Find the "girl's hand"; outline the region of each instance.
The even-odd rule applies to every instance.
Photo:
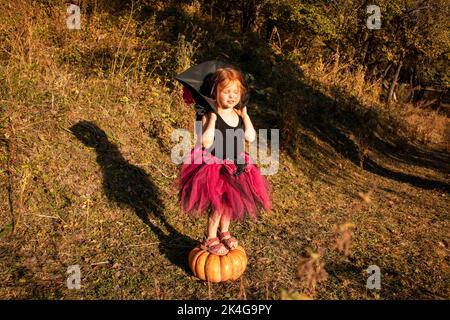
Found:
[[[247,107],[245,106],[240,110],[235,109],[237,113],[242,117],[244,124],[244,134],[245,140],[251,143],[252,142],[256,139],[256,132],[254,128],[250,118],[247,113]]]
[[[213,122],[217,120],[217,116],[216,113],[211,111],[211,112],[208,113],[209,119],[209,121],[213,121]]]
[[[203,147],[208,148],[213,144],[214,140],[215,128],[215,124],[217,117],[216,113],[212,111],[213,112],[208,112],[204,117],[205,121],[203,125],[203,130],[201,138],[201,142],[203,146]],[[203,118],[202,121],[203,123]]]
[[[242,117],[243,118],[247,116],[247,106],[245,106],[241,109],[235,109],[238,115]]]

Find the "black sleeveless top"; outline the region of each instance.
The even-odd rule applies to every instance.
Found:
[[[239,154],[245,151],[244,138],[244,127],[242,117],[238,115],[239,119],[237,127],[232,127],[225,122],[219,114],[217,114],[217,119],[215,125],[215,129],[219,131],[222,135],[223,139],[217,137],[218,132],[215,130],[214,142],[212,146],[208,150],[212,154],[217,157],[221,159],[225,159],[227,158],[235,162],[239,158]]]

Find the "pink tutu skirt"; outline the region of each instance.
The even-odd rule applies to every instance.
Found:
[[[241,157],[245,159],[246,167],[240,171],[233,161],[227,159],[223,160],[218,158],[205,149],[198,147],[193,149],[185,159],[181,167],[180,175],[175,184],[178,190],[181,211],[196,216],[206,214],[210,209],[235,220],[241,220],[247,213],[251,219],[256,219],[259,212],[263,209],[267,211],[271,211],[271,201],[270,196],[272,189],[268,181],[263,177],[251,158],[247,153],[241,153]]]

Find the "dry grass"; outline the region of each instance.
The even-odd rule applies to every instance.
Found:
[[[416,141],[426,144],[434,144],[440,146],[449,152],[448,146],[449,138],[447,131],[449,126],[449,118],[445,113],[433,110],[425,110],[411,104],[405,103],[394,104],[387,106],[379,99],[382,95],[382,86],[380,81],[372,82],[365,81],[365,71],[360,67],[352,71],[352,63],[339,63],[338,57],[331,63],[325,63],[319,60],[311,64],[305,64],[301,66],[308,83],[314,87],[318,87],[326,96],[339,100],[341,94],[354,98],[358,103],[367,108],[373,108],[382,113],[386,113],[385,117],[387,124],[393,127],[397,130],[407,130],[407,132],[403,132],[407,137],[409,141]]]
[[[169,73],[192,63],[198,45],[185,39],[174,44],[156,37],[164,33],[148,20],[145,46],[136,35],[137,23],[126,14],[113,23],[108,23],[106,13],[93,13],[88,28],[76,33],[67,32],[59,23],[65,8],[43,11],[36,7],[26,11],[22,0],[10,4],[2,3],[0,10],[1,33],[5,40],[1,45],[0,84],[0,297],[4,299],[293,299],[354,299],[449,298],[449,225],[448,154],[422,145],[401,151],[370,147],[366,153],[364,170],[344,150],[352,152],[350,140],[336,131],[324,132],[289,117],[292,127],[283,131],[281,137],[296,147],[293,151],[285,146],[280,153],[279,173],[268,177],[273,187],[274,212],[262,215],[257,223],[246,221],[231,227],[249,254],[248,269],[240,282],[208,284],[193,279],[187,267],[187,254],[204,232],[205,220],[190,219],[180,214],[176,195],[171,187],[179,168],[170,161],[171,132],[178,128],[193,129],[193,111],[183,106],[179,91],[171,89]],[[325,93],[330,83],[339,84],[341,95],[352,89],[363,103],[372,103],[372,89],[361,82],[352,87],[336,71],[334,75],[317,79]],[[297,273],[301,258],[320,251],[309,265],[316,275],[313,292]],[[377,293],[366,289],[366,267],[377,264],[382,270],[382,289]],[[273,124],[279,118],[268,113],[256,98],[251,106],[256,124]],[[81,265],[81,290],[67,290],[67,266]],[[297,91],[296,99],[325,109],[328,103],[322,95],[314,101],[306,89]],[[333,124],[324,114],[321,122],[313,119],[312,124],[324,123],[331,128]],[[279,103],[291,100],[281,94]],[[185,50],[176,56],[173,50]]]

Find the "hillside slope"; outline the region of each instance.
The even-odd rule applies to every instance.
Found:
[[[54,29],[57,20],[46,17],[38,27],[55,33],[30,33],[31,51],[20,51],[19,41],[11,44],[14,56],[3,59],[0,65],[1,157],[0,186],[0,298],[7,299],[264,299],[298,298],[297,292],[316,299],[449,299],[450,195],[449,191],[450,155],[445,146],[405,140],[400,144],[392,130],[374,130],[361,162],[361,148],[356,129],[366,125],[353,108],[356,102],[343,91],[330,99],[327,84],[305,73],[294,82],[292,68],[288,63],[289,75],[281,69],[280,79],[290,79],[291,93],[268,87],[266,79],[255,71],[260,66],[252,60],[239,61],[256,76],[249,111],[257,129],[280,128],[279,172],[267,177],[273,187],[273,212],[263,214],[257,223],[246,221],[232,225],[232,230],[247,251],[249,259],[248,269],[239,281],[208,285],[193,278],[187,267],[187,254],[205,233],[206,219],[193,219],[182,215],[172,185],[178,174],[179,166],[171,161],[171,149],[177,143],[171,140],[172,130],[184,128],[192,132],[194,112],[182,103],[181,91],[169,77],[185,66],[181,62],[193,63],[193,56],[178,57],[176,68],[168,62],[164,70],[164,53],[154,58],[159,64],[152,65],[154,73],[138,76],[145,59],[129,66],[136,74],[126,72],[127,62],[98,52],[120,39],[119,26],[101,42],[89,31],[79,36]],[[66,284],[68,266],[77,264],[82,268],[81,290],[68,290]],[[382,276],[381,291],[366,289],[369,265],[379,265]],[[170,47],[165,41],[155,42],[153,49],[167,47],[167,52],[187,53],[190,46],[180,40]],[[90,28],[101,33],[101,17],[91,20]],[[282,62],[273,66],[268,61],[258,60],[266,70],[281,68]],[[381,117],[374,120],[373,128],[387,128]],[[205,51],[198,51],[197,62],[211,58]],[[118,48],[119,58],[135,50]],[[292,112],[290,116],[284,113],[290,100]],[[398,112],[393,109],[383,111],[390,115]],[[321,279],[323,268],[329,277]],[[126,44],[132,46],[132,36]],[[261,48],[258,55],[269,49]]]

